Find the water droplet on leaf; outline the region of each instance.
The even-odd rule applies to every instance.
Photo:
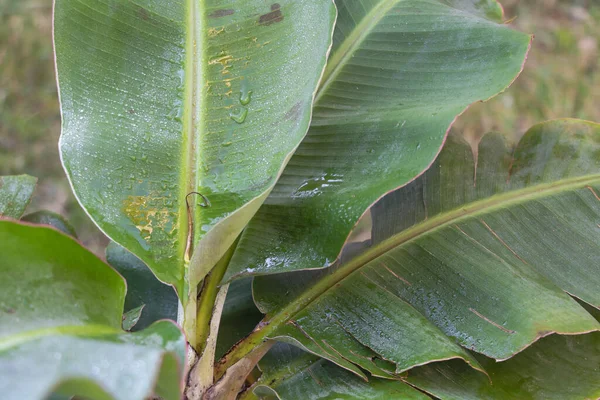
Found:
[[[230,118],[234,121],[239,124],[242,124],[245,120],[249,111],[245,108],[240,108],[242,109],[239,109],[235,112],[230,113]]]
[[[252,90],[243,91],[243,89],[240,93],[240,98],[239,100],[242,105],[248,105],[251,101]]]

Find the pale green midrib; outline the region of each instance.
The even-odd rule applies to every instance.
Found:
[[[196,190],[197,175],[200,149],[198,143],[198,136],[195,131],[200,118],[199,111],[204,107],[204,100],[199,82],[204,81],[203,66],[205,62],[205,46],[202,33],[205,25],[202,11],[203,3],[196,0],[187,0],[187,15],[185,75],[183,134],[184,140],[180,182],[179,207],[179,217],[180,243],[179,250],[183,260],[182,273],[185,282],[190,261],[186,259],[186,248],[189,235],[194,233],[188,230],[188,212],[186,202],[187,194]],[[190,201],[191,213],[193,217],[196,212],[195,201]],[[181,291],[182,298],[188,297]]]
[[[45,337],[59,335],[83,337],[95,337],[99,336],[124,333],[122,330],[103,325],[68,325],[66,326],[58,326],[27,331],[0,339],[0,352],[5,351],[31,341]]]
[[[377,6],[373,7],[355,27],[352,32],[337,49],[327,64],[320,84],[313,104],[317,105],[321,97],[339,74],[346,63],[351,57],[371,31],[383,18],[392,7],[402,0],[382,0]]]
[[[503,208],[575,189],[579,189],[600,181],[600,174],[596,174],[563,180],[558,182],[536,185],[523,189],[510,191],[481,200],[469,203],[446,213],[441,214],[419,223],[389,238],[343,265],[332,274],[319,281],[287,306],[279,310],[269,318],[268,331],[273,331],[299,312],[303,310],[337,284],[377,258],[394,249],[409,242],[460,221],[474,216],[488,213],[498,209]]]

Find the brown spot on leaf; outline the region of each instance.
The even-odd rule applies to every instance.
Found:
[[[284,119],[288,121],[297,121],[300,117],[301,116],[302,104],[301,102],[297,102],[290,110],[288,110],[284,116]]]
[[[127,111],[131,114],[134,114],[136,112],[132,109],[130,109]]]
[[[150,18],[149,13],[147,10],[141,7],[138,10],[138,16],[142,19],[147,21]]]
[[[219,9],[221,10],[217,10],[208,15],[209,18],[220,18],[226,16],[231,15],[235,13],[235,10],[233,9]]]
[[[280,22],[284,19],[284,17],[280,9],[280,3],[275,3],[271,5],[271,12],[260,16],[259,21],[259,25],[269,25]]]

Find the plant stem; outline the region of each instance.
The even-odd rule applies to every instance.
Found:
[[[195,303],[195,319],[192,325],[194,329],[193,334],[187,339],[190,344],[189,373],[186,382],[185,396],[189,400],[200,400],[214,383],[214,373],[213,368],[215,360],[215,351],[222,310],[224,306],[229,284],[218,287],[223,277],[238,243],[239,236],[217,263],[207,277],[203,281],[199,296]]]
[[[204,345],[203,352],[199,355],[190,347],[192,359],[190,360],[191,366],[186,382],[185,396],[186,400],[200,400],[213,385],[215,352],[220,321],[221,314],[225,301],[229,285],[227,284],[220,289],[215,299],[214,310],[210,324],[210,331]]]
[[[275,341],[268,341],[255,348],[243,358],[229,368],[206,393],[204,399],[209,400],[235,400],[241,391],[247,377],[253,370],[257,364],[270,349],[274,345]]]
[[[219,289],[219,285],[226,271],[237,245],[239,237],[231,246],[215,266],[209,275],[204,279],[202,289],[197,304],[196,325],[196,329],[194,341],[198,353],[202,353],[207,339],[209,335],[211,320],[214,314],[220,315],[220,310],[214,310],[215,301]]]

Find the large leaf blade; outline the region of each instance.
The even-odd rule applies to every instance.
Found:
[[[0,244],[2,255],[0,266],[2,277],[0,297],[0,389],[5,399],[44,399],[54,390],[88,397],[92,399],[144,399],[156,393],[167,399],[178,400],[185,342],[182,332],[172,323],[163,321],[133,335],[120,330],[126,284],[118,274],[71,238],[51,228],[27,225],[0,220]]]
[[[338,1],[339,16],[334,33],[334,47],[316,98],[314,115],[309,132],[288,164],[280,180],[243,235],[226,277],[274,273],[328,266],[339,257],[342,248],[359,217],[383,194],[407,183],[429,166],[437,154],[454,119],[471,103],[489,98],[504,90],[520,73],[531,38],[483,17],[481,13],[497,3],[475,1],[382,0],[378,1]]]
[[[130,250],[148,264],[162,281],[175,285],[181,298],[188,298],[184,288],[185,280],[192,289],[225,252],[272,187],[287,159],[305,133],[309,122],[314,91],[322,71],[329,46],[335,11],[332,1],[282,1],[273,5],[248,1],[237,4],[235,9],[223,8],[220,2],[167,1],[147,0],[142,2],[58,0],[55,5],[54,29],[57,67],[63,122],[61,145],[62,160],[77,197],[93,219],[108,236]],[[194,246],[202,254],[190,272],[186,270],[186,254]],[[196,206],[202,200],[188,194],[198,192],[210,199],[211,208]]]
[[[570,293],[596,307],[599,247],[597,243],[600,203],[595,195],[600,179],[597,155],[600,142],[600,125],[574,120],[560,120],[536,126],[527,133],[513,153],[499,135],[488,135],[481,141],[476,164],[470,147],[464,140],[451,136],[435,164],[423,176],[384,199],[373,210],[373,246],[362,254],[328,270],[255,278],[254,296],[263,312],[269,314],[249,340],[282,336],[302,340],[309,333],[314,345],[308,350],[336,362],[336,357],[349,358],[361,345],[396,364],[396,373],[424,339],[416,335],[411,346],[385,347],[396,331],[406,333],[402,324],[418,323],[408,320],[394,321],[392,316],[411,307],[460,345],[497,359],[509,358],[540,338],[552,333],[577,334],[598,330],[599,323],[565,292]],[[373,373],[371,361],[353,357],[352,362]],[[582,239],[574,246],[565,238],[564,233]],[[349,334],[354,341],[333,340],[341,333]],[[363,321],[362,325],[352,321],[357,317]]]

